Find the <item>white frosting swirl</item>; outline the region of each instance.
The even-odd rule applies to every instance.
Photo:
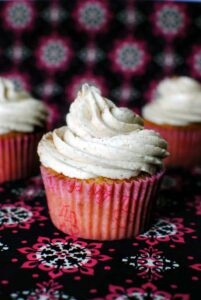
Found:
[[[183,126],[194,123],[201,123],[201,84],[195,80],[188,77],[182,76],[180,77],[175,77],[166,79],[162,81],[158,86],[156,92],[156,98],[150,103],[144,106],[142,113],[144,118],[148,120],[157,124],[167,124],[174,125]]]
[[[167,143],[161,138],[159,134],[151,130],[143,130],[143,120],[127,108],[118,108],[109,100],[101,96],[100,92],[97,88],[84,84],[75,101],[71,104],[70,111],[66,116],[67,126],[55,130],[46,134],[39,143],[38,152],[42,165],[50,168],[69,177],[73,177],[82,179],[95,178],[101,176],[114,179],[120,179],[129,178],[137,175],[142,172],[146,172],[152,174],[162,167],[162,159],[167,156]]]
[[[0,134],[8,133],[12,131],[21,132],[33,132],[35,126],[43,127],[45,122],[47,118],[47,110],[45,106],[42,102],[35,99],[31,97],[31,95],[24,91],[20,91],[16,90],[13,82],[7,79],[0,78]]]

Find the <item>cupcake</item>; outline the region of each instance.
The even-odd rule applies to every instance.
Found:
[[[71,106],[66,118],[67,125],[44,135],[38,146],[38,152],[41,163],[41,170],[46,192],[49,210],[52,221],[57,228],[65,233],[75,235],[83,238],[101,240],[113,240],[133,237],[143,230],[147,226],[157,189],[163,174],[162,159],[167,156],[167,143],[159,134],[151,130],[145,130],[143,126],[143,120],[129,109],[116,107],[114,103],[103,97],[96,87],[84,84]]]
[[[11,181],[24,178],[34,174],[39,168],[37,156],[37,145],[43,134],[46,122],[47,115],[47,111],[44,104],[31,97],[31,95],[24,91],[16,90],[12,81],[6,79],[0,78],[0,183],[3,183],[7,181]]]
[[[189,168],[201,163],[201,85],[195,80],[188,77],[182,76],[180,77],[174,77],[165,79],[160,82],[156,90],[156,95],[155,99],[144,107],[142,111],[145,127],[159,132],[163,138],[167,140],[169,146],[168,151],[170,152],[170,156],[163,161],[167,166],[171,166]]]

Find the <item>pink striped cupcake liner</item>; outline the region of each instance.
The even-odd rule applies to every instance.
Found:
[[[168,150],[171,155],[164,160],[164,165],[169,166],[176,166],[186,168],[190,168],[199,164],[201,164],[201,128],[191,128],[187,129],[187,128],[182,129],[182,128],[177,129],[169,128],[163,128],[156,125],[156,126],[149,124],[145,124],[145,128],[152,129],[160,133],[163,138],[168,142]]]
[[[0,184],[8,181],[12,181],[25,178],[35,174],[39,168],[38,160],[37,155],[37,147],[38,143],[42,136],[42,133],[30,133],[26,134],[6,137],[0,136]]]
[[[153,176],[131,181],[108,183],[97,183],[84,180],[71,179],[71,178],[55,175],[46,168],[42,166],[41,171],[46,192],[48,206],[51,219],[54,225],[60,230],[65,233],[87,239],[100,240],[116,240],[134,237],[146,229],[150,221],[151,212],[155,203],[157,191],[163,175],[163,171]]]

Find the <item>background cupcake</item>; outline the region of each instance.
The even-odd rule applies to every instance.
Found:
[[[148,222],[153,200],[162,175],[162,159],[167,156],[167,143],[154,131],[144,129],[142,119],[127,108],[118,108],[109,100],[101,96],[100,92],[97,88],[84,84],[75,101],[71,104],[70,111],[67,115],[67,125],[46,134],[39,144],[38,151],[42,167],[42,174],[45,186],[51,219],[57,228],[68,234],[75,234],[81,237],[102,240],[130,238],[134,236],[144,229]]]
[[[16,90],[14,84],[9,80],[0,78],[0,183],[13,180],[24,178],[34,174],[36,172],[38,164],[37,161],[37,145],[44,131],[46,125],[47,111],[44,104],[31,97],[31,95],[24,91],[20,91]]]
[[[193,166],[201,163],[201,85],[193,79],[188,77],[183,76],[181,77],[174,77],[163,80],[158,86],[156,92],[156,98],[150,103],[144,106],[142,113],[145,120],[145,127],[156,130],[168,141],[170,156],[165,159],[165,163],[170,166],[192,167]]]

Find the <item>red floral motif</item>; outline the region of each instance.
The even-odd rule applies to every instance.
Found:
[[[191,75],[195,77],[201,78],[201,45],[196,45],[192,47],[192,52],[188,60],[189,65],[190,69]]]
[[[19,251],[27,256],[27,261],[23,263],[22,268],[38,268],[41,270],[46,271],[51,278],[55,278],[63,275],[63,273],[78,273],[85,275],[94,275],[94,266],[100,261],[106,261],[112,259],[109,256],[100,254],[100,248],[102,247],[102,243],[88,243],[83,241],[77,240],[77,238],[70,236],[68,236],[65,238],[50,239],[46,237],[39,237],[36,244],[31,247],[20,248]]]
[[[96,33],[101,31],[102,32],[107,29],[107,26],[111,16],[108,7],[107,1],[103,0],[84,0],[86,1],[79,2],[73,14],[73,16],[79,29],[83,31],[86,31],[92,34]]]
[[[68,66],[72,57],[72,53],[69,40],[65,37],[60,36],[56,35],[51,35],[53,36],[47,36],[40,39],[38,49],[37,47],[36,53],[36,57],[38,61],[38,66],[43,69],[44,68],[49,70],[50,71],[58,71],[65,70]]]
[[[104,78],[100,76],[97,76],[88,72],[85,73],[85,74],[74,76],[71,82],[68,86],[66,90],[68,102],[70,102],[74,100],[77,94],[77,93],[82,85],[82,84],[87,83],[91,85],[94,85],[100,89],[102,94],[105,95],[106,95],[107,89],[106,91],[106,86]]]
[[[153,27],[156,34],[161,35],[167,39],[172,39],[178,36],[181,36],[185,34],[186,28],[189,22],[189,20],[188,16],[186,12],[186,6],[181,4],[171,3],[166,3],[162,4],[157,4],[155,5],[155,9],[153,13],[150,18],[152,23],[154,27]]]
[[[63,287],[62,285],[52,280],[47,281],[49,282],[45,282],[37,283],[35,289],[20,291],[14,292],[10,294],[11,299],[31,300],[37,300],[41,299],[48,300],[59,300],[63,299],[70,300],[77,300],[73,297],[69,296],[62,291]]]
[[[145,42],[137,40],[132,37],[129,37],[121,40],[117,40],[114,45],[113,49],[109,55],[109,56],[111,60],[112,66],[115,71],[119,71],[123,73],[124,73],[124,75],[129,77],[134,74],[139,75],[145,72],[146,66],[149,60],[149,56],[147,52],[146,51],[146,47]]]
[[[30,1],[26,1],[20,0],[22,1],[8,1],[6,5],[5,6],[3,13],[4,16],[5,26],[11,29],[19,32],[27,30],[30,30],[33,25],[34,18],[35,16],[35,12],[33,6]]]
[[[120,286],[113,285],[109,285],[109,290],[110,294],[109,294],[103,299],[109,300],[113,300],[117,299],[120,300],[137,299],[141,300],[146,299],[171,300],[176,299],[185,300],[189,300],[190,296],[187,294],[175,293],[177,294],[171,294],[168,292],[160,290],[158,290],[157,286],[149,282],[144,284],[139,287],[131,287],[127,288]],[[96,298],[93,300],[100,300],[103,298]]]
[[[9,203],[0,205],[0,230],[2,230],[6,228],[14,228],[29,229],[32,223],[36,221],[42,221],[47,219],[46,217],[41,215],[41,211],[44,210],[44,207],[36,206],[32,207],[26,204],[22,201],[19,201],[13,204]]]
[[[191,209],[195,210],[195,214],[197,215],[201,215],[201,195],[196,195],[194,200],[193,202],[191,201],[187,202],[187,207]]]
[[[192,228],[184,227],[183,222],[184,224],[184,219],[182,218],[164,218],[158,220],[157,223],[146,232],[136,237],[137,240],[142,240],[146,241],[147,244],[152,246],[157,244],[161,242],[167,242],[171,241],[177,243],[185,243],[185,234],[192,233],[195,231]]]
[[[132,256],[123,258],[122,261],[123,262],[128,265],[131,266],[138,271],[138,275],[142,277],[142,278],[146,278],[150,280],[155,280],[161,278],[162,278],[162,273],[168,270],[174,269],[179,267],[179,264],[176,262],[167,258],[163,255],[163,252],[158,250],[158,249],[151,247],[140,250],[137,254]]]
[[[195,205],[196,215],[201,215],[201,195],[197,196],[195,196]]]
[[[190,266],[191,268],[197,271],[201,271],[201,263],[197,263],[199,264],[194,264]]]

